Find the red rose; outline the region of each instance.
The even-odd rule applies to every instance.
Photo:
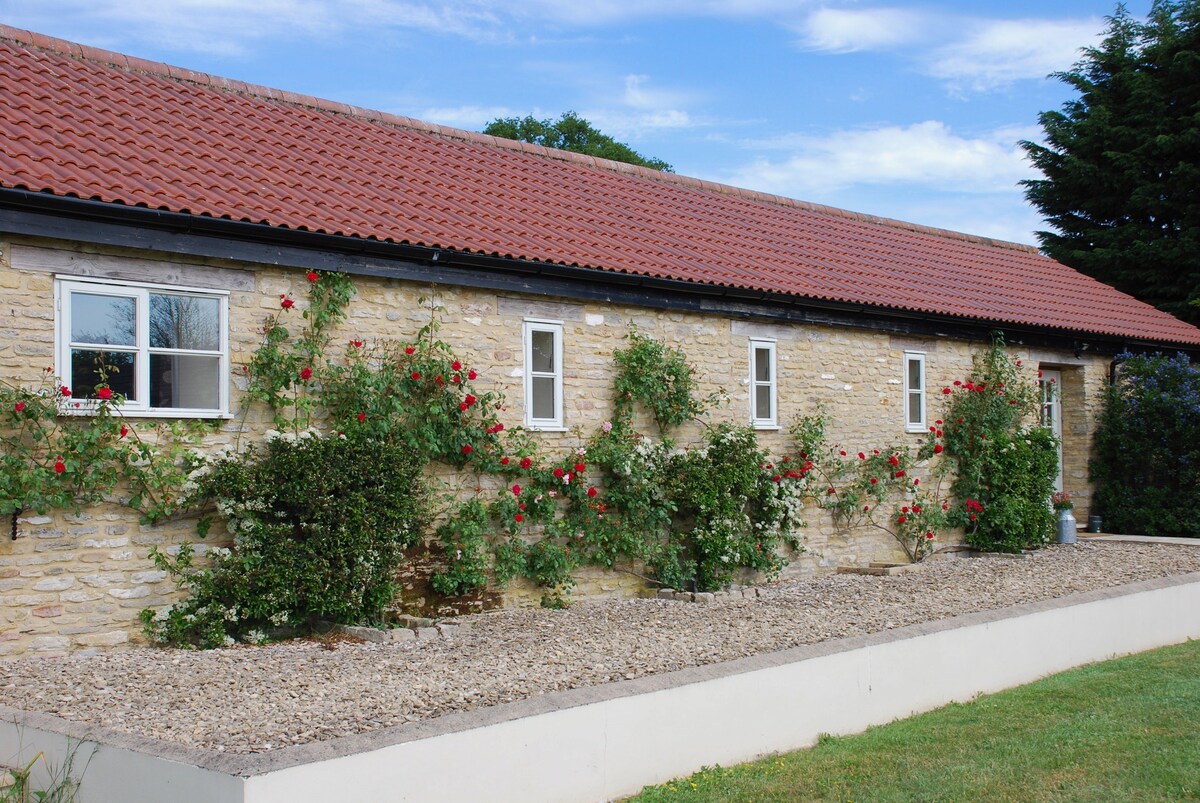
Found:
[[[62,396],[67,397],[71,397],[71,392],[69,388],[65,385],[60,388],[60,392]]]
[[[477,398],[473,395],[467,394],[464,399],[465,404],[468,406],[472,406],[477,402]]]
[[[469,406],[466,402],[462,402],[459,406],[460,411],[463,412],[467,411],[467,410]]]
[[[520,462],[520,467],[525,470],[529,469],[532,464],[532,460],[528,457],[524,457]]]
[[[565,473],[564,469],[560,467],[556,467],[553,471],[553,475],[557,478],[562,478]]]
[[[357,418],[359,422],[364,422],[366,418],[366,414],[363,412],[359,412]]]
[[[129,430],[127,426],[123,424],[120,429],[120,438],[124,438],[128,434]]]
[[[957,387],[962,386],[962,382],[958,380],[956,380],[952,383]]]
[[[283,309],[291,309],[294,305],[294,301],[286,296],[282,296],[280,304]]]
[[[519,506],[519,510],[523,512],[526,511],[527,507],[525,503],[520,503]]]
[[[514,484],[512,487],[512,492],[515,496],[519,496],[522,490],[520,484]]]
[[[444,381],[443,377],[439,375],[439,376],[435,377],[435,382],[440,386],[444,386]]]
[[[19,413],[24,411],[26,407],[26,403],[22,401],[18,402],[14,405],[14,410]]]
[[[945,387],[942,391],[944,395],[948,395],[952,392],[950,388],[949,387]]]
[[[500,461],[501,465],[507,466],[511,460],[507,457],[503,457]]]
[[[941,426],[943,423],[943,421],[939,419],[940,420],[936,420],[935,423],[937,426]]]
[[[309,367],[304,367],[300,372],[300,378],[305,381],[310,380],[313,374],[313,370]]]
[[[772,478],[775,483],[779,483],[781,479],[780,475],[774,475]]]
[[[859,458],[865,460],[866,456],[864,452],[859,452],[858,455]]]
[[[64,463],[61,457],[57,457],[54,465],[54,469],[57,474],[61,474],[65,472],[66,468]]]
[[[112,395],[113,395],[112,391],[109,387],[105,386],[98,389],[97,392],[97,397],[102,400],[106,400],[111,399]]]
[[[454,374],[451,379],[452,383],[457,384],[461,383],[461,375],[457,374]]]
[[[926,535],[926,539],[930,540],[934,538],[934,533],[932,532],[927,532]]]
[[[473,452],[473,446],[467,444],[462,447],[461,452],[464,456],[469,455]]]
[[[469,370],[467,375],[468,379],[474,381],[477,377],[477,372],[473,369]]]
[[[461,371],[462,367],[462,363],[457,360],[453,361],[451,366],[453,371]]]
[[[870,508],[870,506],[868,505],[864,505],[863,507],[863,511],[865,512],[869,512]]]
[[[976,521],[977,517],[975,513],[971,513],[968,518],[972,521]]]
[[[596,487],[589,487],[587,492],[587,496],[594,498],[598,493]]]
[[[350,345],[356,348],[361,348],[363,345],[363,341],[355,339],[350,341]]]
[[[907,521],[907,517],[903,515],[899,515],[897,519],[897,524],[903,524]]]
[[[901,508],[901,512],[904,513],[908,513],[909,511],[909,506],[905,506]]]
[[[934,454],[939,454],[943,452],[944,448],[942,444],[935,444],[933,450]]]
[[[840,450],[839,453],[842,456],[846,456],[847,454],[848,453],[844,450]]]
[[[574,468],[577,473],[583,473],[586,469],[586,464],[581,462],[575,464]]]
[[[869,482],[873,485],[876,485],[878,481],[876,477],[871,477]]]
[[[905,476],[906,472],[904,469],[902,469],[895,472],[893,476],[896,478],[901,478]]]
[[[831,488],[828,488],[826,493],[830,495],[834,494],[836,492],[834,488],[830,487]]]
[[[415,353],[415,348],[411,346],[407,346],[404,350],[406,355],[411,355]]]
[[[419,372],[415,371],[414,370],[411,374],[411,379],[414,381],[419,380],[421,376]]]
[[[518,513],[514,515],[514,520],[519,523],[523,522],[524,518],[522,514]]]
[[[319,277],[318,273],[314,271],[309,271],[306,275],[307,280],[311,283],[314,283],[318,281]]]
[[[503,423],[497,423],[493,429],[496,434],[504,430],[505,427]]]

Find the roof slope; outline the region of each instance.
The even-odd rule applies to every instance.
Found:
[[[1021,246],[860,215],[683,177],[502,140],[196,73],[0,26],[0,186],[357,237],[362,237],[949,316],[1171,343],[1200,344],[1200,330]]]

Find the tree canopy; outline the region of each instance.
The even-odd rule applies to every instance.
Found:
[[[538,120],[531,116],[503,118],[498,118],[487,125],[483,133],[494,136],[522,141],[544,146],[642,166],[666,172],[673,172],[672,166],[663,160],[644,156],[626,145],[599,131],[588,121],[572,111],[567,111],[556,121],[548,119]]]
[[[1027,199],[1038,208],[1054,231],[1037,232],[1044,251],[1059,261],[1188,321],[1200,324],[1200,0],[1155,0],[1145,23],[1132,18],[1125,7],[1119,4],[1098,47],[1085,49],[1082,59],[1069,71],[1054,75],[1080,93],[1058,110],[1039,114],[1046,144],[1023,141],[1021,145],[1045,178],[1022,181]]]

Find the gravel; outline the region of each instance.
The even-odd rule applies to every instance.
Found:
[[[307,640],[200,652],[143,648],[55,658],[27,658],[0,665],[0,703],[146,736],[233,753],[254,753],[359,733],[557,691],[624,680],[917,623],[1155,578],[1200,571],[1200,547],[1164,544],[1082,542],[1076,545],[1050,547],[1023,559],[966,559],[931,561],[920,571],[891,576],[833,575],[763,586],[759,597],[706,604],[651,599],[578,601],[567,611],[515,608],[460,619],[464,626],[447,638],[386,644]]]

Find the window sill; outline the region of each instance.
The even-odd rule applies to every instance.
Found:
[[[918,428],[914,425],[906,427],[906,433],[911,434],[920,435],[927,434],[929,430],[927,425],[922,425]]]
[[[570,432],[569,428],[564,426],[542,425],[527,424],[525,427],[526,430],[532,432]]]
[[[115,407],[115,414],[120,417],[130,419],[168,419],[191,420],[231,420],[235,417],[232,413],[219,411],[196,411],[161,409],[146,410],[142,409],[124,410]],[[66,416],[90,416],[96,413],[95,407],[85,403],[81,408],[59,408],[59,415]]]
[[[780,425],[773,423],[760,423],[752,422],[751,425],[752,429],[759,431],[780,431],[783,429]]]

